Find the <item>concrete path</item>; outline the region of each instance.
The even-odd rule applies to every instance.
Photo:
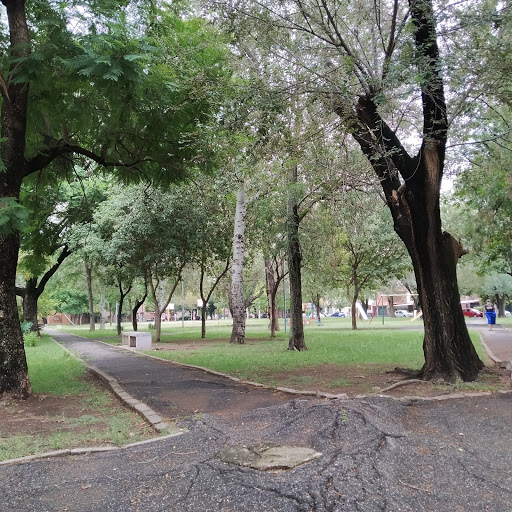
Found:
[[[237,415],[249,410],[270,406],[292,400],[293,396],[281,392],[249,386],[202,370],[183,366],[137,354],[115,346],[57,331],[47,331],[54,339],[70,351],[78,354],[91,366],[112,376],[127,393],[153,410],[165,421],[191,417],[197,414],[212,413],[219,415]]]
[[[491,358],[500,366],[505,368],[509,364],[512,371],[512,330],[509,329],[500,324],[498,319],[498,323],[494,326],[492,331],[489,330],[486,319],[473,318],[467,322],[468,329],[476,329],[480,334],[486,346],[486,348]]]

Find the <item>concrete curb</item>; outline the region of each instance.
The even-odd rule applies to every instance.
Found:
[[[41,453],[18,458],[0,461],[0,466],[33,461],[41,459],[60,457],[68,455],[87,455],[93,453],[100,453],[114,451],[118,451],[142,445],[153,443],[182,435],[185,432],[177,432],[172,434],[134,443],[132,443],[118,447],[106,446],[77,448],[69,449],[63,449],[50,452]]]

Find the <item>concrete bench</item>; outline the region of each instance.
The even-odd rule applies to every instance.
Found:
[[[152,347],[152,337],[151,333],[147,332],[127,332],[122,334],[122,345],[127,347],[145,350],[150,350]]]

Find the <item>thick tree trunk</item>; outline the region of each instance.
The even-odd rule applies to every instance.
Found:
[[[87,288],[88,297],[89,319],[89,331],[95,331],[95,323],[94,304],[94,300],[92,282],[92,267],[88,263],[85,259],[85,268]]]
[[[12,59],[9,71],[3,75],[8,78],[7,89],[2,90],[0,157],[4,168],[0,173],[0,209],[7,206],[5,201],[18,201],[22,180],[25,174],[26,127],[28,98],[28,84],[22,81],[16,81],[18,62],[14,59],[23,59],[30,55],[30,37],[26,18],[24,1],[2,0],[6,8],[10,34],[10,55]],[[0,235],[0,396],[5,393],[26,397],[31,393],[23,341],[17,309],[15,281],[20,239],[14,227],[6,234],[5,228],[9,229],[8,223]]]
[[[458,377],[465,381],[473,381],[484,366],[480,360],[469,336],[461,307],[456,272],[456,264],[463,251],[459,243],[448,233],[442,231],[437,201],[438,195],[430,193],[421,203],[425,205],[434,204],[434,208],[416,208],[417,204],[411,199],[410,203],[415,205],[410,210],[411,231],[407,234],[403,234],[402,221],[395,225],[408,250],[413,262],[424,321],[425,330],[423,346],[425,362],[420,374],[426,379],[440,378],[452,382]]]
[[[291,320],[288,350],[304,351],[308,349],[305,343],[304,334],[302,312],[301,263],[302,259],[299,234],[300,217],[298,211],[298,206],[292,199],[289,206],[290,212],[288,223],[288,271],[290,287],[290,320]],[[295,166],[293,170],[293,182],[297,183],[297,167]]]
[[[435,15],[431,0],[409,0],[418,71],[422,74],[421,93],[423,117],[422,147],[414,158],[409,155],[397,137],[397,132],[390,127],[381,116],[374,96],[369,87],[368,93],[357,97],[355,106],[345,103],[343,97],[334,109],[345,120],[349,119],[353,135],[372,166],[380,182],[394,221],[394,228],[406,246],[413,263],[425,329],[423,348],[425,363],[420,374],[427,379],[440,378],[451,381],[459,377],[466,381],[474,380],[483,366],[473,346],[463,317],[456,275],[456,263],[464,251],[451,235],[442,231],[439,204],[440,189],[444,165],[448,126],[443,79],[440,71],[442,67],[437,40]]]
[[[7,392],[25,398],[30,394],[30,385],[28,377],[28,371],[16,301],[15,280],[19,243],[18,234],[0,235],[0,359],[2,366],[0,373],[0,396]]]
[[[245,224],[247,207],[247,203],[245,195],[245,184],[242,180],[239,185],[237,196],[235,218],[233,242],[233,258],[231,274],[231,291],[230,295],[231,301],[231,309],[233,320],[232,332],[230,342],[241,344],[245,343],[245,328],[246,322],[243,278],[244,260],[245,238]]]

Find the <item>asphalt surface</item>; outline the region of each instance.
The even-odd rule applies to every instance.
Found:
[[[231,396],[241,404],[245,393],[262,392],[261,407],[235,413],[231,403],[224,414],[215,410],[216,398],[202,400],[213,410],[199,417],[187,416],[181,423],[190,430],[183,435],[117,451],[39,460],[0,466],[0,511],[117,511],[229,511],[233,512],[272,511],[416,511],[456,512],[481,511],[509,512],[512,508],[512,471],[510,465],[512,454],[512,394],[500,393],[491,396],[434,401],[413,400],[401,401],[378,397],[344,400],[303,399],[257,389],[239,390],[239,384],[229,382],[234,388]],[[226,447],[255,445],[260,443],[310,447],[324,454],[318,460],[287,471],[259,471],[224,462],[216,456]],[[64,343],[76,351],[76,343],[87,345],[87,358],[100,357],[94,362],[114,374],[118,373],[123,385],[134,395],[139,385],[133,382],[152,380],[152,389],[160,389],[156,376],[163,372],[157,362],[113,349],[101,356],[87,343],[69,339]],[[199,385],[189,393],[222,394],[214,377],[204,373],[179,368],[188,387],[198,379]],[[510,331],[497,330],[484,336],[492,351],[493,338],[512,338]],[[137,378],[124,374],[130,364],[141,365]],[[159,409],[159,400],[152,403],[156,411],[165,416],[165,404]],[[164,363],[171,374],[179,367]],[[180,384],[169,380],[169,389]]]

